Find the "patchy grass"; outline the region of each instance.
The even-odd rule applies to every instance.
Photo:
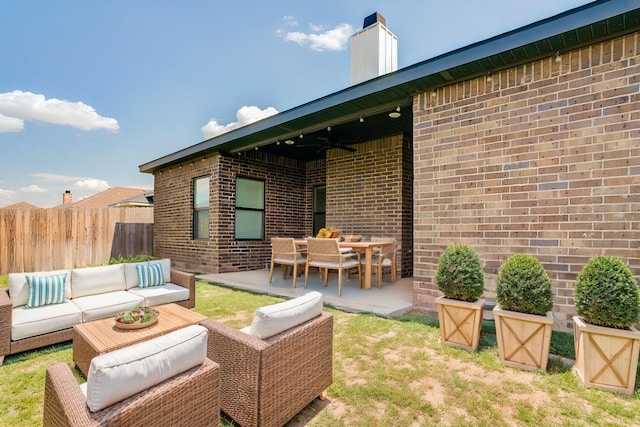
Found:
[[[387,319],[365,314],[355,314],[326,309],[334,315],[334,379],[326,401],[316,400],[291,421],[290,426],[418,426],[422,425],[485,426],[516,426],[545,425],[586,426],[640,425],[640,394],[623,396],[583,387],[568,367],[559,359],[551,359],[548,372],[541,373],[524,371],[504,366],[498,358],[492,322],[485,322],[479,350],[472,353],[448,346],[441,341],[437,321],[414,313],[395,319]],[[6,357],[4,366],[0,367],[0,426],[28,426],[41,424],[42,402],[45,367],[58,362],[71,363],[72,354],[70,342],[42,349]],[[237,328],[248,326],[255,309],[263,305],[279,302],[280,298],[239,291],[198,281],[196,311]],[[554,351],[572,354],[572,334],[554,333]],[[223,419],[222,425],[234,425],[229,420]]]

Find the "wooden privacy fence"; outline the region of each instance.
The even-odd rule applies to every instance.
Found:
[[[96,208],[92,209],[66,208],[31,209],[0,209],[0,275],[5,275],[11,272],[24,272],[74,268],[84,266],[106,264],[111,257],[126,257],[144,253],[152,255],[153,208],[145,207],[132,207],[128,208]]]

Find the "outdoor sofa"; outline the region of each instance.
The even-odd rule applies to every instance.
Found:
[[[48,345],[71,340],[73,328],[75,324],[112,316],[140,305],[152,306],[170,303],[176,303],[188,308],[195,308],[195,275],[171,268],[170,259],[163,259],[136,263],[126,263],[66,270],[28,273],[12,273],[8,275],[9,288],[0,290],[0,365],[5,356]]]

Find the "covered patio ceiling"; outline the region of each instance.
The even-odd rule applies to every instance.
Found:
[[[242,152],[255,149],[305,160],[323,158],[325,154],[318,145],[308,145],[328,136],[327,127],[331,127],[333,137],[340,141],[356,144],[360,142],[403,132],[413,132],[412,101],[416,94],[521,64],[556,55],[595,42],[635,31],[640,27],[640,10],[636,1],[599,0],[532,24],[456,50],[359,84],[183,149],[139,166],[140,172],[153,173],[159,169],[216,153],[236,155]],[[401,106],[401,117],[392,119],[387,115]],[[293,145],[283,144],[287,140],[295,141]]]

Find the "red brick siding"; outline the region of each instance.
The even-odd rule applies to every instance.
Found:
[[[434,311],[434,298],[440,294],[432,281],[438,259],[447,244],[454,242],[467,243],[477,250],[483,263],[490,289],[501,262],[514,253],[531,253],[543,263],[553,282],[555,298],[554,311],[557,327],[569,327],[570,316],[574,314],[573,288],[576,275],[591,256],[603,254],[617,256],[628,262],[635,274],[640,274],[640,116],[638,34],[563,53],[559,63],[550,58],[493,73],[491,81],[483,77],[419,94],[414,99],[414,148],[415,170],[414,206],[414,307]]]

